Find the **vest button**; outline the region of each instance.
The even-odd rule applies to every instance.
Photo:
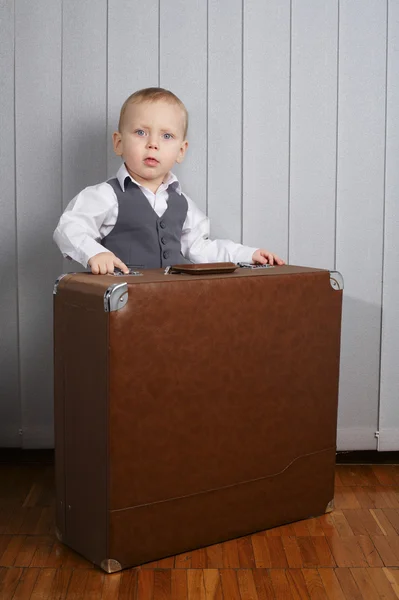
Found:
[[[161,242],[164,246],[166,243],[166,238],[164,237],[161,238]]]
[[[169,256],[170,254],[170,252],[166,250],[166,251],[163,252],[163,256],[166,260]]]
[[[167,228],[166,227],[166,225],[164,221],[160,221],[160,227],[163,229]]]

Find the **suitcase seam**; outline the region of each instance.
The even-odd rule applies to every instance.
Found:
[[[210,493],[233,488],[277,477],[284,473],[288,469],[298,460],[326,452],[332,451],[336,452],[336,446],[332,446],[327,448],[298,456],[294,459],[280,471],[269,475],[231,484],[197,492],[180,496],[178,496],[132,506],[116,509],[112,509],[109,511],[113,513],[147,507],[168,502],[171,502]]]

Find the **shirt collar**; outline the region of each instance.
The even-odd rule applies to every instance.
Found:
[[[149,189],[137,182],[128,172],[124,163],[123,163],[119,169],[116,176],[118,180],[120,186],[123,192],[125,191],[125,181],[127,177],[140,188]],[[176,175],[170,172],[166,175],[165,180],[161,186],[164,186],[165,191],[171,184],[175,183],[174,188],[177,193],[181,194],[181,187]]]

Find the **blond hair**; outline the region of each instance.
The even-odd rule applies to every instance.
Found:
[[[170,91],[159,87],[152,87],[139,90],[129,96],[122,105],[118,126],[118,131],[121,132],[126,111],[129,104],[137,104],[143,102],[155,102],[159,100],[164,100],[181,108],[184,116],[184,139],[186,138],[188,126],[188,113],[186,108],[182,101],[174,94]]]

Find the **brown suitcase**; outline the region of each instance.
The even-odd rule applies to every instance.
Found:
[[[107,571],[111,572],[323,513],[330,509],[333,501],[342,291],[342,279],[339,273],[301,267],[285,266],[260,269],[241,269],[219,274],[196,268],[196,276],[152,270],[129,276],[96,276],[86,273],[64,275],[56,283],[54,292],[56,484],[57,494],[57,534],[60,540]]]

